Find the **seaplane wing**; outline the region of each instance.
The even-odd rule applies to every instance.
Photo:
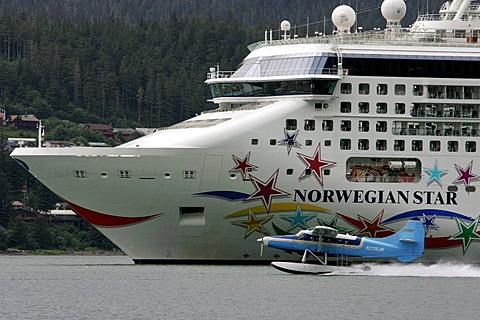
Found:
[[[329,255],[374,258],[395,258],[402,262],[409,262],[414,260],[423,254],[424,250],[424,229],[421,221],[409,220],[403,228],[396,233],[390,236],[382,238],[372,238],[352,236],[347,234],[339,234],[335,229],[323,226],[318,226],[312,229],[302,230],[295,235],[277,236],[270,236],[257,239],[264,245],[268,247],[284,250],[288,252],[310,253],[314,255],[322,254]]]

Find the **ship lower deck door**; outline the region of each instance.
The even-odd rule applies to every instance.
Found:
[[[210,190],[214,190],[218,189],[221,170],[222,166],[223,156],[219,155],[205,155],[204,163],[201,177],[200,188],[203,191]]]

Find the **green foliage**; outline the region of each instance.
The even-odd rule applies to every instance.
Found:
[[[165,24],[145,23],[138,25],[121,23],[115,20],[109,20],[77,23],[57,20],[29,20],[0,16],[0,104],[10,114],[34,114],[39,118],[45,120],[53,116],[76,123],[101,122],[123,127],[134,127],[138,126],[161,127],[183,120],[209,107],[206,101],[209,97],[204,82],[207,70],[218,62],[223,68],[233,69],[247,52],[245,47],[247,32],[235,24],[220,21],[172,20]],[[47,127],[46,133],[58,140],[68,137],[61,129],[50,134]]]

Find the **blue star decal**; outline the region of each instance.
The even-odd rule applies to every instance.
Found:
[[[295,214],[292,216],[281,216],[282,219],[290,222],[290,225],[287,231],[288,233],[297,227],[299,227],[303,229],[308,229],[309,227],[307,223],[307,221],[313,219],[316,215],[317,214],[303,215],[302,212],[300,205],[298,203],[297,208]]]
[[[428,174],[429,178],[427,182],[427,186],[428,186],[434,182],[436,182],[441,188],[442,186],[441,177],[447,174],[448,170],[440,169],[438,167],[438,161],[436,160],[433,168],[428,168],[424,167],[424,172]]]
[[[292,147],[300,148],[302,147],[300,143],[296,140],[299,133],[299,130],[297,130],[291,134],[285,129],[284,128],[284,133],[285,137],[282,139],[278,141],[277,145],[286,145],[287,147],[287,152],[289,156]]]
[[[424,213],[423,216],[423,224],[425,232],[425,235],[427,235],[431,229],[439,230],[439,226],[434,222],[436,217],[436,215],[431,216],[433,217],[427,217]]]

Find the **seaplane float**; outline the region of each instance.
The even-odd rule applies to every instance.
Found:
[[[401,262],[412,262],[424,253],[424,230],[422,222],[418,220],[409,220],[402,229],[392,235],[382,238],[371,238],[354,236],[347,234],[340,234],[336,229],[326,226],[316,226],[306,230],[302,230],[294,235],[266,236],[258,239],[261,244],[261,256],[263,252],[263,246],[279,249],[291,253],[304,253],[300,263],[274,261],[270,264],[275,268],[288,273],[305,274],[339,274],[356,273],[360,270],[369,271],[371,267],[364,265],[361,269],[350,266],[349,257],[390,259],[394,258]],[[307,262],[308,255],[315,257]]]

